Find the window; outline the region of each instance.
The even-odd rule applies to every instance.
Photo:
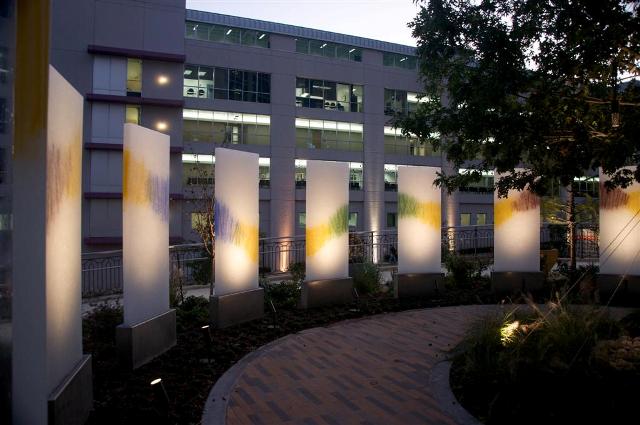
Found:
[[[419,103],[423,103],[428,101],[429,99],[420,94],[412,92],[408,92],[403,90],[385,89],[384,96],[384,109],[385,115],[397,115],[395,114],[405,115],[408,113],[414,113],[417,109]]]
[[[296,188],[306,188],[306,160],[302,160],[296,159],[295,162],[295,184]]]
[[[247,46],[266,48],[270,48],[270,38],[268,33],[261,31],[233,27],[222,25],[218,25],[198,22],[186,21],[185,28],[185,34],[186,38],[225,43],[236,44],[241,44]]]
[[[469,213],[461,213],[460,216],[460,225],[463,226],[470,226],[471,224],[471,214]]]
[[[184,109],[183,114],[183,141],[188,142],[200,142],[222,144],[269,145],[270,141],[270,117],[266,115],[260,115],[228,112]]]
[[[383,55],[383,65],[386,66],[394,67],[411,70],[416,70],[417,66],[417,57],[409,55],[404,55],[392,53],[384,52]]]
[[[259,188],[270,188],[270,158],[259,158]]]
[[[304,212],[300,212],[302,213],[298,213],[298,220],[297,220],[299,229],[300,228],[305,228],[306,226],[306,213]]]
[[[362,62],[362,49],[356,47],[317,40],[313,40],[301,38],[296,38],[296,52],[301,53],[327,57],[354,61],[358,62]]]
[[[384,150],[385,154],[395,154],[417,156],[439,156],[439,152],[433,149],[430,143],[422,143],[415,137],[409,137],[402,135],[402,129],[385,126],[384,129]]]
[[[129,58],[127,61],[127,87],[126,85],[127,96],[134,96],[138,97],[141,96],[142,76],[142,61],[139,59],[135,59]]]
[[[315,149],[329,149],[349,151],[363,151],[363,124],[354,123],[316,120],[301,118],[296,118],[296,146],[300,148]]]
[[[582,197],[589,196],[595,198],[599,198],[599,177],[595,176],[593,177],[578,177],[574,178],[574,188],[576,192],[576,196]]]
[[[397,226],[397,213],[387,213],[386,224],[387,222],[386,227],[389,228],[396,228]]]
[[[140,106],[127,105],[125,111],[125,122],[127,123],[140,124],[141,110]]]
[[[211,155],[182,154],[183,178],[183,186],[190,186],[213,185],[214,183],[215,169],[215,158]]]
[[[213,68],[195,65],[185,65],[184,76],[183,95],[186,97],[209,98],[213,98],[213,88],[214,84],[213,77]]]
[[[317,80],[302,78],[296,78],[296,106],[303,107],[352,112],[363,112],[363,87],[359,85],[355,85],[321,80]]]
[[[350,170],[349,179],[349,190],[363,190],[363,163],[351,162],[349,165]]]
[[[215,177],[215,156],[206,154],[182,154],[183,174],[183,185],[187,186],[202,185],[213,185]],[[259,184],[261,188],[268,188],[270,185],[270,158],[259,158]]]
[[[363,190],[363,164],[359,162],[349,162],[349,190]],[[295,180],[296,188],[302,188],[306,187],[306,171],[307,161],[303,159],[295,159]]]
[[[187,97],[192,97],[212,99],[227,99],[241,101],[264,103],[270,103],[270,88],[271,78],[270,74],[217,67],[216,68],[196,65],[185,65],[183,95]]]
[[[390,191],[394,192],[397,191],[397,165],[385,164],[384,167],[384,177],[385,191]]]
[[[356,212],[350,212],[349,215],[348,224],[350,228],[357,228],[358,220],[358,213]]]
[[[482,226],[487,224],[486,217],[486,213],[477,213],[476,216],[476,225]]]
[[[487,172],[483,172],[480,181],[471,183],[464,187],[460,187],[459,191],[466,192],[489,193],[493,193],[494,189],[494,175],[492,171]],[[459,169],[459,173],[463,174],[474,170],[466,169]]]

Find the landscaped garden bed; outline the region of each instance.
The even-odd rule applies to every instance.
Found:
[[[122,309],[110,307],[99,308],[84,319],[84,350],[93,355],[94,379],[94,410],[89,420],[89,424],[173,423],[186,424],[199,423],[208,392],[219,377],[230,367],[245,355],[263,345],[286,335],[310,328],[328,325],[339,321],[383,313],[430,307],[465,304],[494,303],[498,301],[486,287],[469,290],[451,290],[431,298],[398,300],[388,293],[360,297],[360,301],[347,305],[311,310],[297,310],[289,294],[296,292],[291,287],[283,289],[274,302],[278,307],[276,316],[268,309],[264,319],[220,330],[212,329],[207,331],[201,328],[208,323],[208,301],[204,298],[190,297],[177,307],[178,335],[177,345],[162,356],[133,372],[121,370],[117,365],[115,339],[115,327],[122,322]],[[164,417],[161,401],[155,399],[150,382],[157,378],[161,378],[170,402],[170,418]]]
[[[518,312],[488,318],[476,324],[459,347],[451,369],[451,386],[461,405],[485,424],[616,424],[637,423],[637,397],[640,392],[640,312],[632,313],[620,321],[609,317],[607,309],[587,307],[566,307],[554,302],[547,311],[522,309]]]

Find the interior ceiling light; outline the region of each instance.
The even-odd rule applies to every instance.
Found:
[[[355,51],[355,48],[353,48],[349,50],[349,53],[351,53]]]
[[[185,69],[184,74],[185,76],[189,76],[193,73],[192,69]]]
[[[232,31],[232,29],[229,29],[226,33],[226,35],[229,35]]]
[[[327,46],[327,43],[324,43],[320,48],[322,49],[323,48]]]
[[[260,35],[259,40],[262,40],[266,35],[266,33],[264,33]]]

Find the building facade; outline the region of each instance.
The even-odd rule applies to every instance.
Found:
[[[209,195],[215,166],[214,147],[223,146],[260,154],[260,230],[262,237],[287,237],[305,234],[305,161],[315,159],[349,162],[350,166],[350,228],[359,231],[392,231],[396,225],[396,170],[398,165],[448,166],[441,156],[391,126],[394,113],[409,113],[419,104],[421,87],[414,47],[294,26],[185,9],[184,0],[145,0],[126,2],[113,0],[54,0],[52,64],[86,97],[84,139],[84,191],[83,230],[85,251],[118,248],[122,234],[122,135],[124,122],[133,122],[171,135],[171,242],[199,241],[194,226],[204,210],[203,201]],[[444,201],[443,225],[491,224],[492,215],[491,177],[485,183],[456,194]]]

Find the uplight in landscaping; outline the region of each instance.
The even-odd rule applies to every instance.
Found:
[[[518,320],[510,323],[506,323],[500,330],[501,339],[501,343],[505,346],[512,342],[514,340],[515,334],[520,324]]]

